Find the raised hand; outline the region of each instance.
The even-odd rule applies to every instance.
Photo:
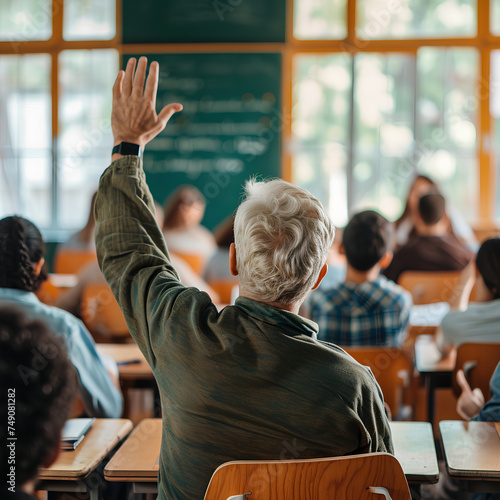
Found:
[[[469,420],[477,416],[485,404],[485,400],[481,390],[478,387],[471,391],[471,388],[465,377],[463,370],[457,370],[457,382],[462,391],[462,392],[457,402],[457,413],[465,420]]]
[[[162,131],[173,114],[182,110],[182,105],[178,103],[169,104],[162,109],[158,115],[156,111],[156,98],[159,74],[159,64],[155,61],[151,63],[148,77],[144,88],[147,65],[147,57],[140,57],[134,77],[134,71],[136,64],[136,58],[129,59],[126,69],[119,72],[113,87],[113,101],[111,122],[115,145],[125,142],[137,144],[142,148]]]

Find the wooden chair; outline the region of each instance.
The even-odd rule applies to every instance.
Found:
[[[83,250],[70,250],[62,249],[57,251],[54,262],[54,272],[61,274],[76,274],[84,267],[91,262],[96,261],[97,259],[95,251]]]
[[[201,276],[203,272],[204,266],[206,262],[204,256],[200,254],[191,254],[171,251],[170,253],[184,260],[191,268],[197,275]]]
[[[348,500],[367,500],[385,497],[394,500],[411,500],[408,484],[400,464],[394,456],[386,453],[370,453],[359,455],[299,460],[253,461],[236,461],[223,464],[217,468],[210,481],[204,500],[276,500],[280,499],[293,500],[319,500],[323,499]]]
[[[409,387],[412,370],[412,362],[402,349],[387,347],[357,347],[343,346],[343,349],[361,364],[370,367],[383,393],[385,402],[389,407],[395,417],[399,412],[403,399],[403,392],[404,388]]]
[[[104,283],[94,283],[86,286],[82,294],[81,313],[82,319],[89,330],[97,341],[113,342],[128,341],[131,337],[123,314],[108,285]]]
[[[461,395],[461,390],[456,381],[456,374],[459,369],[462,369],[472,389],[479,388],[483,392],[486,402],[490,397],[490,381],[494,371],[500,360],[500,343],[463,343],[457,349],[457,353],[456,362],[452,377],[453,391],[457,398]]]
[[[440,302],[450,302],[455,293],[461,275],[461,271],[432,272],[416,271],[404,271],[398,280],[398,284],[410,292],[416,305]]]
[[[220,301],[223,304],[231,304],[232,293],[234,288],[238,286],[238,280],[215,280],[208,282],[209,286],[219,295]]]

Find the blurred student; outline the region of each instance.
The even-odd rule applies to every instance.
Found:
[[[74,369],[67,355],[63,342],[53,334],[43,322],[29,319],[14,308],[0,307],[0,391],[2,395],[2,402],[0,406],[0,443],[0,471],[2,479],[0,486],[0,498],[8,500],[35,500],[34,494],[38,469],[42,467],[48,467],[58,458],[62,429],[70,411],[76,387]],[[9,441],[8,437],[13,437],[16,441]]]
[[[417,233],[416,228],[414,223],[415,217],[418,213],[418,204],[421,197],[425,194],[432,192],[441,193],[438,185],[428,177],[423,175],[418,175],[414,180],[410,187],[404,211],[400,218],[395,222],[396,232],[395,231],[397,249],[410,241]],[[449,203],[444,218],[446,222],[446,232],[453,234],[472,251],[476,252],[479,246],[473,231],[470,226],[458,210]]]
[[[81,230],[74,234],[64,243],[59,246],[58,249],[73,250],[84,250],[95,251],[94,233],[95,229],[94,209],[97,192],[92,195],[87,222],[86,225]]]
[[[105,284],[106,282],[97,262],[97,261],[88,264],[79,271],[77,284],[56,298],[55,306],[69,312],[78,318],[81,318],[81,307],[83,294],[86,287],[92,284]],[[218,302],[219,298],[217,293],[201,278],[179,257],[172,255],[171,258],[179,273],[181,281],[187,286],[195,287],[207,292],[211,296],[214,301]],[[155,202],[155,214],[156,220],[159,225],[163,223],[163,209],[159,203]]]
[[[319,339],[345,346],[400,346],[404,340],[406,333],[412,301],[411,295],[406,291],[380,274],[381,270],[389,264],[392,258],[391,244],[393,231],[391,223],[376,211],[365,211],[354,215],[344,230],[342,241],[342,247],[347,259],[347,270],[344,282],[329,289],[319,288],[311,293],[308,303],[309,317],[319,325]]]
[[[238,282],[238,278],[232,275],[229,268],[229,249],[232,243],[234,243],[234,233],[233,229],[234,223],[234,217],[232,215],[226,219],[215,229],[214,233],[215,241],[217,245],[217,250],[209,259],[205,268],[204,275],[204,279],[209,283],[215,281],[225,280],[234,282],[236,285]]]
[[[418,203],[418,210],[414,217],[414,223],[417,235],[409,241],[395,253],[393,261],[382,274],[396,282],[404,271],[460,271],[469,263],[473,255],[457,237],[448,231],[448,222],[445,216],[445,199],[441,194],[434,192],[422,196]]]
[[[163,234],[169,250],[177,254],[195,254],[201,256],[203,263],[203,267],[210,256],[216,251],[217,247],[214,237],[210,231],[200,224],[204,216],[206,203],[204,197],[200,191],[193,186],[187,185],[183,185],[176,189],[165,201],[164,208]]]
[[[459,292],[451,305],[452,309],[444,318],[441,325],[442,337],[438,338],[440,344],[445,351],[448,346],[457,346],[466,342],[500,342],[500,238],[493,238],[485,241],[481,246],[476,257],[475,266],[473,261],[464,272],[460,283],[457,288]],[[469,303],[470,295],[475,282],[475,302]]]
[[[65,311],[41,303],[35,294],[46,277],[44,255],[45,247],[41,234],[34,224],[22,217],[12,216],[0,220],[0,305],[16,305],[27,317],[44,321],[55,334],[64,340],[70,358],[78,373],[80,390],[86,411],[89,416],[104,417],[120,417],[122,412],[122,397],[119,388],[117,364],[109,358],[101,359],[96,350],[92,337],[81,321]]]

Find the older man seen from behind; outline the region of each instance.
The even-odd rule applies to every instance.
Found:
[[[296,314],[308,291],[318,285],[326,271],[326,257],[334,236],[334,228],[320,203],[307,191],[280,180],[263,183],[249,182],[246,187],[246,200],[239,206],[235,222],[235,244],[231,247],[229,264],[232,272],[240,276],[240,295],[235,304],[218,311],[206,293],[182,285],[170,261],[165,242],[154,218],[154,203],[146,182],[139,151],[162,130],[173,113],[183,109],[178,103],[167,106],[157,115],[155,105],[159,66],[153,61],[144,89],[147,60],[141,57],[134,77],[135,59],[130,60],[125,71],[119,73],[114,89],[112,124],[115,144],[120,152],[113,155],[113,162],[101,178],[96,207],[96,243],[100,266],[123,311],[132,335],[150,364],[158,384],[161,399],[163,426],[159,472],[159,499],[202,499],[211,476],[218,466],[229,460],[308,458],[393,450],[381,392],[370,371],[357,363],[340,348],[317,340],[317,325]]]

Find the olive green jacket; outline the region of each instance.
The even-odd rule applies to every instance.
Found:
[[[243,297],[238,298],[235,305],[218,311],[207,293],[183,286],[170,262],[165,242],[155,219],[153,199],[148,188],[140,159],[128,156],[114,162],[102,175],[96,205],[96,246],[100,266],[123,311],[132,335],[151,366],[160,391],[163,425],[159,474],[159,499],[202,499],[212,473],[224,462],[241,459],[284,459],[322,457],[380,451],[394,452],[381,392],[370,370],[357,363],[339,347],[316,340],[318,325],[295,314]]]

